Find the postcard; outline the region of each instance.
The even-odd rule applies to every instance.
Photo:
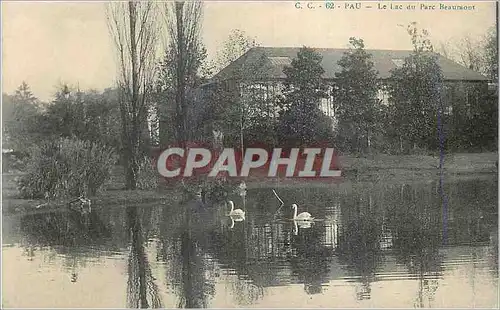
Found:
[[[347,1],[333,0],[257,1],[2,1],[2,308],[498,308],[498,1]]]

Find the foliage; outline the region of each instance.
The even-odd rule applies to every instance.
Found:
[[[2,153],[2,169],[3,173],[9,173],[23,171],[25,168],[29,158],[27,153],[23,152],[19,152],[13,151],[15,152],[6,153]]]
[[[441,113],[443,80],[441,69],[437,62],[437,58],[428,38],[428,33],[423,29],[421,33],[414,22],[407,27],[414,47],[413,53],[405,59],[403,66],[392,71],[390,80],[394,81],[389,84],[392,124],[399,142],[400,152],[408,152],[412,149],[421,148],[433,150],[437,149],[439,140],[438,133],[438,117]]]
[[[224,142],[226,146],[238,147],[247,146],[258,142],[270,144],[275,144],[275,118],[276,111],[273,97],[269,96],[267,80],[270,68],[265,55],[259,55],[255,57],[248,57],[245,66],[236,66],[230,79],[216,82],[205,88],[208,105],[200,110],[199,129],[205,137],[212,136],[212,129],[224,131]],[[255,40],[248,36],[242,31],[236,29],[232,31],[224,43],[223,48],[217,55],[215,63],[221,68],[240,57],[250,49],[258,45]]]
[[[493,151],[497,149],[498,125],[498,111],[497,98],[492,91],[488,91],[487,85],[478,84],[468,85],[455,84],[448,86],[447,91],[446,100],[451,101],[447,105],[451,107],[452,115],[446,115],[447,135],[448,139],[447,148],[453,151]]]
[[[371,59],[371,55],[364,50],[364,44],[362,39],[350,38],[351,49],[346,53],[338,63],[341,68],[340,72],[336,74],[336,82],[333,96],[335,104],[335,113],[338,120],[337,135],[337,139],[343,151],[369,152],[376,133],[381,131],[379,120],[381,119],[382,109],[380,102],[377,98],[377,93],[379,89],[378,74]]]
[[[233,29],[230,33],[227,39],[223,42],[222,47],[218,52],[215,58],[214,68],[217,72],[221,70],[244,54],[249,50],[254,47],[259,46],[255,38],[250,37],[243,31],[239,29]]]
[[[275,106],[276,99],[268,88],[269,85],[263,84],[255,84],[246,88],[240,99],[241,115],[241,122],[244,138],[244,146],[250,146],[260,144],[258,143],[271,147],[277,144],[276,125],[277,127],[277,110]]]
[[[19,189],[23,198],[44,198],[49,199],[59,197],[76,197],[82,195],[91,196],[95,195],[109,177],[111,168],[114,164],[113,152],[110,148],[92,142],[62,138],[57,140],[47,142],[35,147],[31,153],[31,159],[28,165],[26,173],[19,181]]]
[[[189,57],[193,57],[190,61],[189,68],[185,69],[186,80],[182,87],[184,87],[184,91],[178,90],[178,86],[177,74],[178,76],[176,55],[171,47],[166,51],[164,57],[157,65],[158,77],[156,83],[155,101],[158,111],[159,132],[159,144],[166,145],[176,142],[179,133],[177,128],[178,124],[177,121],[180,114],[185,113],[184,118],[192,120],[196,123],[195,119],[200,118],[200,109],[204,109],[200,104],[199,91],[198,87],[205,82],[206,74],[201,72],[202,66],[207,55],[205,47],[199,42],[198,50],[189,50]],[[185,125],[182,134],[185,138],[193,136],[193,127]],[[182,93],[183,98],[182,103],[184,108],[181,110],[176,101]]]
[[[286,67],[283,71],[286,76],[284,83],[284,87],[283,96],[279,103],[282,110],[279,116],[278,133],[278,139],[281,145],[288,147],[298,147],[309,146],[314,143],[330,140],[332,133],[332,121],[320,110],[319,105],[321,99],[326,97],[326,86],[322,77],[324,70],[321,65],[322,56],[311,48],[303,47],[292,61],[291,66]]]
[[[29,86],[23,83],[14,95],[3,94],[4,132],[5,146],[16,149],[25,150],[35,144],[62,137],[69,138],[73,137],[85,141],[95,141],[119,150],[120,146],[119,136],[120,132],[120,123],[118,101],[116,90],[108,89],[101,93],[91,90],[85,92],[73,89],[67,85],[62,85],[56,93],[53,101],[48,104],[43,104],[36,99],[29,90]]]
[[[484,45],[484,55],[483,60],[484,58],[485,68],[484,73],[494,81],[498,83],[498,65],[499,67],[498,58],[498,43],[497,28],[494,26],[489,29],[489,31],[485,37],[483,47]]]
[[[94,91],[83,92],[78,90],[73,92],[68,86],[64,85],[56,94],[55,98],[47,108],[43,116],[43,125],[41,129],[46,137],[59,138],[57,137],[76,138],[85,141],[94,141],[112,147],[116,150],[119,150],[121,145],[120,136],[121,123],[120,119],[118,97],[116,90],[108,89],[101,93]]]
[[[491,151],[498,151],[498,96],[490,95],[484,95],[484,92],[479,106],[473,112],[471,120],[471,124],[474,128],[468,132],[472,133],[470,138],[471,144],[471,148],[467,148],[470,150]]]
[[[441,47],[440,52],[446,57],[454,60],[464,66],[480,73],[488,77],[493,81],[497,81],[498,77],[498,44],[496,32],[496,26],[491,26],[485,35],[477,37],[472,37],[467,35],[455,42],[446,44],[441,43]]]
[[[203,9],[201,1],[186,2],[182,1],[164,2],[163,9],[168,38],[168,43],[164,52],[164,59],[159,65],[159,80],[157,84],[157,91],[164,94],[165,100],[158,101],[160,116],[160,143],[165,145],[168,140],[183,144],[189,137],[189,121],[193,103],[189,95],[196,85],[200,84],[200,79],[198,75],[202,63],[206,56],[206,52],[201,39],[201,20]],[[165,135],[166,130],[175,139],[172,139]],[[168,117],[166,113],[172,114]]]
[[[114,41],[119,63],[118,89],[121,121],[122,162],[126,173],[126,189],[136,189],[140,157],[143,156],[141,148],[145,140],[148,145],[149,136],[147,132],[147,118],[152,99],[154,76],[154,69],[156,58],[156,51],[159,35],[159,29],[157,19],[158,10],[155,2],[143,2],[129,1],[110,3],[107,7],[107,21],[111,37]]]
[[[25,151],[33,144],[43,137],[40,133],[40,126],[42,109],[39,100],[33,95],[27,83],[23,82],[18,88],[13,95],[2,94],[3,136],[3,148],[9,148],[21,151]]]

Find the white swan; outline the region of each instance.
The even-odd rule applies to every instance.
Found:
[[[296,221],[311,221],[314,219],[311,214],[307,212],[303,212],[297,215],[297,211],[298,207],[297,204],[293,204],[292,207],[293,209],[294,207],[294,213],[293,220]]]
[[[312,224],[311,226],[312,222],[310,221],[304,221],[300,222],[298,221],[294,221],[294,235],[298,235],[298,228],[305,229],[311,228]]]
[[[245,216],[245,212],[243,210],[239,209],[234,209],[234,205],[233,201],[229,201],[229,203],[231,206],[231,210],[229,214],[229,216],[234,217],[240,217],[244,218]]]
[[[231,226],[229,227],[230,229],[234,228],[235,222],[241,222],[245,220],[244,215],[243,217],[239,216],[230,216],[231,222]]]

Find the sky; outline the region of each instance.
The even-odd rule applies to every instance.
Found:
[[[296,46],[347,48],[349,37],[355,36],[364,39],[366,48],[375,49],[411,49],[411,43],[404,27],[414,21],[429,31],[432,40],[435,44],[456,42],[465,36],[476,38],[483,36],[489,28],[495,25],[495,1],[484,2],[476,1],[452,3],[474,5],[474,9],[467,11],[419,10],[421,4],[438,4],[440,3],[391,1],[394,4],[416,4],[417,10],[379,10],[376,5],[379,1],[373,3],[374,8],[366,8],[367,2],[359,9],[347,10],[344,2],[336,1],[336,9],[325,9],[323,0],[313,4],[315,9],[307,9],[307,1],[300,1],[300,9],[296,8],[297,1],[205,1],[202,34],[209,58],[213,58],[216,52],[233,29],[241,29],[263,46],[289,47]],[[102,89],[113,86],[116,73],[114,53],[106,22],[104,2],[40,2],[2,1],[2,92],[11,93],[25,80],[36,96],[43,100],[49,100],[62,83],[77,85],[82,89]],[[390,0],[384,3],[390,6]]]

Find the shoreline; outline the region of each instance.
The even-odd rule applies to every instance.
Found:
[[[312,180],[296,179],[273,179],[245,180],[248,189],[274,188],[272,189],[301,187],[341,189],[343,190],[360,187],[374,187],[394,184],[409,183],[421,183],[439,181],[441,175],[438,168],[439,158],[431,156],[411,155],[404,156],[384,155],[376,155],[371,157],[357,157],[341,156],[342,170],[342,178],[335,180],[326,181],[318,179]],[[498,170],[495,164],[499,156],[495,153],[477,153],[473,154],[460,154],[448,155],[445,161],[443,172],[444,183],[472,179],[498,179]],[[167,200],[180,198],[184,192],[177,186],[160,186],[155,190],[142,190],[126,191],[113,184],[113,188],[106,189],[94,197],[89,197],[93,205],[104,206],[113,206],[156,203],[165,204]],[[17,190],[11,179],[21,174],[2,174],[2,181],[3,185],[2,210],[3,214],[13,214],[26,211],[45,212],[65,207],[66,203],[62,200],[50,202],[49,206],[37,209],[37,205],[48,202],[42,198],[33,200],[16,197]],[[121,178],[114,176],[115,181]]]

